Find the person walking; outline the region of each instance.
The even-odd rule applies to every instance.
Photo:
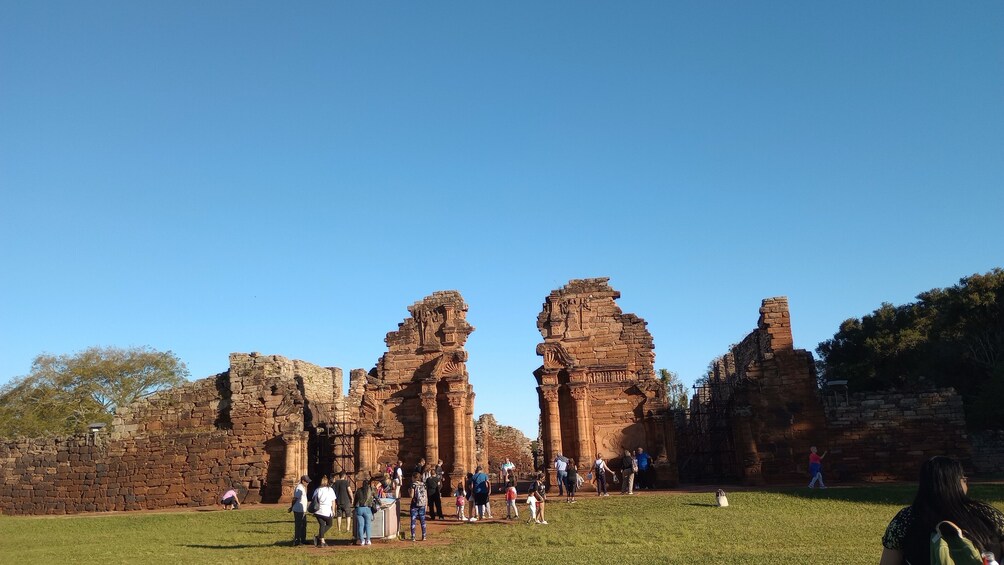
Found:
[[[612,477],[615,476],[613,471],[608,467],[606,463],[602,458],[600,453],[597,453],[593,466],[593,472],[596,483],[597,496],[608,496],[606,474],[610,473]]]
[[[342,532],[342,520],[345,519],[346,524],[345,531],[350,533],[351,529],[353,498],[350,483],[347,475],[344,470],[339,473],[338,478],[334,483],[333,488],[336,497],[335,514],[338,532]]]
[[[425,484],[422,480],[422,472],[413,473],[412,480],[410,487],[410,519],[411,541],[416,541],[415,532],[416,519],[420,520],[422,535],[421,541],[425,541],[427,536],[426,529],[426,508],[428,504],[428,497]]]
[[[370,477],[370,480],[365,482],[356,491],[354,495],[355,531],[356,545],[371,545],[371,532],[373,517],[372,507],[376,497],[376,485],[382,481],[383,477],[378,474]]]
[[[544,473],[538,472],[533,483],[531,484],[529,492],[530,496],[534,499],[536,504],[535,520],[537,524],[547,525],[544,515],[544,510],[546,499],[546,488],[544,484]]]
[[[294,536],[293,545],[295,546],[307,543],[307,519],[306,515],[307,505],[307,490],[310,480],[309,476],[302,475],[299,483],[294,490],[292,500],[288,512],[293,513],[294,519]]]
[[[636,457],[638,469],[635,480],[635,487],[638,489],[650,489],[652,486],[652,482],[650,477],[651,461],[650,455],[646,453],[642,447],[638,447],[637,450]]]
[[[336,499],[334,491],[330,488],[328,477],[322,476],[320,481],[320,485],[315,491],[313,495],[313,499],[317,504],[317,509],[314,514],[319,524],[319,534],[314,538],[315,546],[326,547],[325,533],[331,527],[333,511],[332,506]]]
[[[633,495],[633,487],[636,473],[638,469],[638,465],[637,461],[632,455],[631,450],[625,450],[621,460],[621,495]]]
[[[487,474],[483,472],[483,467],[478,465],[472,478],[472,489],[474,497],[474,501],[477,511],[478,519],[483,520],[488,516],[489,495],[491,487],[490,479]]]
[[[575,460],[569,459],[566,469],[566,491],[567,495],[566,502],[571,503],[576,503],[575,496],[579,483],[579,477]]]
[[[444,519],[442,507],[442,502],[441,491],[442,487],[441,482],[442,477],[435,473],[431,473],[425,480],[425,485],[428,498],[428,513],[429,519],[435,520],[438,516],[439,521]]]
[[[818,455],[816,446],[810,447],[809,462],[809,472],[811,479],[808,488],[813,488],[817,481],[821,489],[827,488],[823,482],[822,475],[822,468],[821,463],[827,452],[824,451],[823,455]]]
[[[882,538],[883,549],[879,565],[928,564],[931,554],[931,535],[942,521],[949,521],[957,525],[981,552],[992,552],[998,557],[1002,555],[1004,535],[1004,514],[990,505],[968,497],[968,479],[960,462],[955,458],[935,456],[924,463],[921,468],[917,492],[911,505],[900,510],[889,524]]]
[[[509,520],[518,519],[518,510],[516,502],[517,498],[516,482],[514,478],[510,478],[509,482],[507,483],[505,495],[506,505],[506,519]]]
[[[556,472],[556,479],[558,483],[558,492],[559,496],[563,496],[563,489],[567,480],[567,471],[568,459],[559,452],[556,455],[553,465]]]
[[[455,492],[454,493],[456,507],[457,519],[461,521],[466,521],[465,511],[465,507],[467,500],[467,495],[463,480],[458,480]]]

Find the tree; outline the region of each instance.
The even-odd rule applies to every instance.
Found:
[[[161,390],[184,383],[189,373],[184,363],[172,351],[162,352],[145,347],[120,348],[114,347],[92,347],[72,355],[41,354],[35,358],[30,373],[0,388],[0,436],[35,436],[47,434],[65,435],[85,431],[90,422],[110,423],[115,410]]]
[[[689,405],[689,396],[686,388],[676,373],[665,369],[658,369],[658,377],[665,388],[670,408],[673,409],[686,409]]]
[[[916,302],[898,306],[886,303],[862,318],[851,318],[842,323],[835,337],[818,345],[820,380],[847,380],[851,390],[858,391],[934,385],[954,387],[963,396],[968,424],[975,428],[999,427],[999,411],[992,404],[1004,389],[1004,270],[997,268],[985,274],[976,274],[960,279],[959,284],[945,289],[934,289],[918,294]]]

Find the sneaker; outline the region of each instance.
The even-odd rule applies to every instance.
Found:
[[[548,525],[548,522],[546,521],[541,521],[540,524],[544,525]]]
[[[372,545],[372,541],[371,539],[367,539],[364,543],[364,545]]]
[[[416,540],[416,539],[413,535],[410,539],[411,542],[415,542]]]
[[[427,537],[423,535],[423,538],[422,536],[421,541],[423,541],[423,542],[427,540]]]

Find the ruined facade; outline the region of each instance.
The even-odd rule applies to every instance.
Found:
[[[757,327],[726,354],[713,362],[711,373],[692,399],[686,428],[680,431],[681,476],[690,481],[737,480],[756,485],[766,480],[779,481],[801,479],[811,445],[825,446],[826,436],[824,412],[817,390],[813,356],[809,351],[794,348],[787,297],[763,299]]]
[[[606,278],[571,280],[567,285],[549,294],[537,319],[537,327],[544,339],[537,347],[537,354],[543,357],[543,365],[535,371],[542,421],[542,443],[544,459],[550,467],[558,452],[577,461],[580,469],[587,469],[597,453],[612,463],[611,468],[620,468],[620,457],[625,449],[645,448],[654,459],[657,479],[663,485],[676,483],[676,452],[665,389],[654,373],[654,345],[645,321],[633,314],[624,314],[614,302],[621,294],[609,286]]]
[[[97,434],[70,437],[9,440],[0,443],[0,510],[5,514],[58,514],[88,511],[129,510],[215,504],[222,492],[235,485],[244,502],[276,502],[290,496],[299,476],[308,471],[316,473],[319,462],[307,454],[315,449],[314,413],[334,404],[341,393],[341,371],[274,356],[231,353],[229,371],[155,394],[118,411],[110,429]]]
[[[457,291],[439,291],[408,307],[411,316],[386,336],[387,351],[371,372],[352,370],[348,403],[355,416],[358,439],[356,467],[365,471],[378,469],[381,464],[402,460],[408,470],[423,457],[431,466],[442,458],[445,471],[455,478],[475,467],[474,394],[466,367],[467,355],[463,345],[474,328],[465,320],[468,308]]]

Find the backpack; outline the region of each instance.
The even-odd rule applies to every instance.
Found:
[[[930,565],[984,565],[980,551],[971,540],[967,539],[960,528],[951,521],[942,521],[936,526],[931,538],[930,553]]]

